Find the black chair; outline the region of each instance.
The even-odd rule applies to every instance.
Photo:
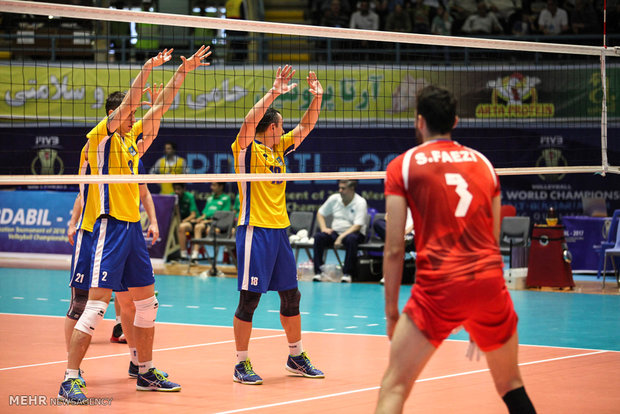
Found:
[[[314,245],[313,243],[305,242],[293,241],[291,245],[295,252],[295,257],[296,263],[298,260],[298,256],[301,249],[305,250],[310,260],[314,260],[312,252]],[[314,218],[314,223],[311,229],[307,228],[309,232],[308,238],[312,238],[316,232],[320,231],[318,220]],[[332,217],[330,216],[325,218],[326,224],[329,227],[332,221]],[[307,216],[305,213],[309,213],[312,219],[314,215],[310,212],[304,212],[305,219],[302,220],[307,221]],[[297,212],[293,212],[290,219],[291,221],[291,227],[293,227],[293,215]],[[295,233],[301,229],[300,227],[298,230],[290,234],[297,234]],[[302,221],[301,216],[298,222]],[[296,223],[298,218],[295,218]]]
[[[233,211],[216,211],[213,216],[209,232],[204,238],[192,239],[190,243],[192,245],[202,245],[213,246],[214,252],[212,259],[212,266],[208,274],[211,276],[216,276],[218,272],[216,265],[216,259],[218,255],[220,246],[235,246],[235,240],[232,236],[232,230],[234,227],[234,217],[235,215]],[[236,264],[236,257],[233,258]],[[220,232],[216,231],[217,228]],[[190,261],[189,267],[192,262]]]
[[[509,272],[512,268],[512,263],[513,247],[526,247],[529,245],[530,231],[530,217],[516,216],[514,217],[504,217],[501,223],[500,236],[500,252],[504,255],[509,255]]]

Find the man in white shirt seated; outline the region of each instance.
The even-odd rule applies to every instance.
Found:
[[[314,236],[314,263],[315,281],[322,281],[321,267],[323,263],[323,255],[326,248],[333,246],[337,248],[344,246],[346,252],[341,282],[351,282],[355,267],[358,249],[358,245],[364,241],[366,232],[367,204],[366,200],[355,192],[357,181],[353,180],[341,180],[338,185],[340,193],[331,195],[319,209],[316,218],[319,224],[319,231]],[[331,227],[327,227],[325,217],[333,216]]]

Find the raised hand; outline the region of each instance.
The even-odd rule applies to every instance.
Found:
[[[150,107],[152,107],[157,98],[161,93],[164,86],[162,82],[158,87],[156,83],[154,83],[152,91],[151,88],[152,87],[148,87],[143,90],[143,95],[148,92],[149,96],[150,94],[151,100],[149,101],[142,101],[141,105],[146,105]]]
[[[181,66],[182,66],[185,72],[190,72],[201,66],[208,66],[211,64],[208,62],[203,62],[203,59],[205,59],[211,55],[210,46],[202,45],[198,51],[187,60],[183,55],[181,58],[183,62]]]
[[[288,84],[291,80],[295,73],[295,70],[289,65],[285,65],[285,68],[278,67],[275,80],[273,84],[272,91],[278,94],[284,94],[290,91],[296,87],[298,83]]]
[[[158,53],[155,57],[149,59],[146,63],[146,65],[150,65],[150,68],[158,67],[171,60],[172,56],[173,49],[167,50],[169,49],[164,49],[163,51]]]
[[[307,77],[307,81],[310,89],[309,88],[310,93],[317,97],[321,97],[323,94],[323,89],[321,84],[317,78],[317,77],[315,73],[316,72],[310,71]]]

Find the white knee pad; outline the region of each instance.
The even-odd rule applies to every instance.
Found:
[[[80,331],[92,336],[94,331],[99,323],[103,318],[108,305],[108,304],[102,301],[88,300],[85,307],[84,311],[76,323],[75,328]]]
[[[150,328],[154,327],[154,322],[155,322],[158,309],[158,302],[156,297],[154,295],[150,298],[138,301],[134,301],[136,309],[134,324],[135,327],[144,328]]]

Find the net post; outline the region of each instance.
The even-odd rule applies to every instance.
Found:
[[[609,168],[607,153],[607,96],[606,73],[606,59],[604,51],[601,51],[600,59],[601,63],[601,72],[602,92],[601,135],[601,142],[602,164],[602,171],[601,175],[605,176]]]

